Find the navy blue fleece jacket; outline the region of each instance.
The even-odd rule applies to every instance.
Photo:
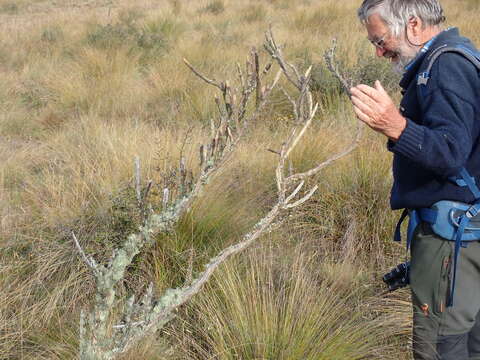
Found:
[[[473,196],[467,187],[460,187],[449,181],[448,177],[457,175],[462,167],[466,167],[470,174],[475,177],[480,185],[480,79],[478,70],[473,64],[460,54],[454,53],[444,53],[436,61],[431,70],[431,76],[422,96],[417,96],[417,75],[425,70],[428,65],[428,57],[436,48],[446,45],[451,46],[462,45],[477,51],[469,40],[460,36],[456,27],[442,32],[435,38],[427,52],[419,55],[410,66],[400,82],[403,92],[403,98],[400,105],[400,111],[407,119],[407,126],[396,143],[389,141],[388,149],[394,153],[393,164],[393,173],[394,181],[391,194],[391,209],[429,207],[439,200],[452,200],[466,202],[473,202]]]

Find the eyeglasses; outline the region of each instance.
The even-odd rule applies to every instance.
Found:
[[[382,49],[385,47],[385,40],[388,35],[389,32],[387,31],[381,38],[377,39],[368,39],[371,43],[373,45],[377,48]]]

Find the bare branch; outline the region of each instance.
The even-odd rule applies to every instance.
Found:
[[[295,119],[298,119],[299,117],[297,106],[297,104],[293,99],[287,92],[284,88],[280,88],[281,91],[288,100],[291,103],[293,112]]]
[[[315,175],[318,173],[324,168],[328,166],[334,162],[344,157],[352,152],[358,145],[360,141],[363,131],[362,132],[363,127],[362,123],[358,122],[356,135],[354,139],[350,145],[344,150],[330,157],[326,160],[319,164],[315,167],[305,172],[301,173],[294,174],[288,177],[287,180],[288,183],[292,183],[296,181],[302,180]]]
[[[298,193],[303,187],[305,183],[305,181],[301,181],[297,187],[285,200],[286,203],[289,203]]]
[[[168,207],[167,206],[169,201],[169,196],[170,192],[168,188],[164,188],[163,191],[163,196],[162,200],[163,204],[162,204],[164,209]]]
[[[153,182],[153,180],[149,180],[145,189],[144,193],[142,197],[142,207],[144,207],[148,199]]]
[[[313,109],[313,110],[309,115],[298,135],[294,138],[286,152],[285,156],[288,157],[290,153],[296,146],[305,133],[309,126],[310,126],[313,119],[317,111],[318,107],[318,102]]]
[[[134,165],[135,163],[135,186],[137,201],[137,202],[140,209],[142,203],[141,188],[140,162],[140,158],[137,156],[135,156]]]
[[[93,259],[94,258],[91,258],[89,259],[81,247],[77,238],[74,232],[75,231],[71,231],[71,234],[75,245],[78,251],[86,265],[92,269],[95,270],[97,269],[97,265]]]
[[[140,329],[135,332],[124,345],[120,352],[125,352],[147,334],[151,333],[161,328],[171,320],[174,310],[187,302],[200,291],[203,286],[210,278],[216,269],[230,257],[246,249],[268,229],[281,210],[281,208],[278,204],[271,209],[269,213],[256,224],[251,232],[246,234],[241,242],[230,246],[225,249],[209,261],[204,270],[190,285],[182,288],[172,289],[167,290],[163,296],[158,300],[156,305],[151,309],[148,324],[140,325]]]
[[[351,85],[345,78],[341,73],[338,67],[338,63],[337,63],[335,55],[337,47],[337,43],[336,39],[333,39],[331,48],[325,52],[324,57],[327,67],[337,78],[340,82],[344,90],[348,94],[349,98],[351,95],[350,91]]]
[[[209,79],[203,75],[198,71],[184,58],[183,60],[187,67],[196,75],[204,81],[211,85],[212,85],[218,88],[223,91],[223,86],[219,83],[214,80]]]
[[[261,91],[261,90],[260,67],[258,54],[255,49],[253,49],[253,53],[255,72],[255,76],[256,86],[255,84],[256,92],[256,105],[258,108],[262,96]]]
[[[282,54],[280,47],[278,47],[276,42],[271,28],[265,35],[266,40],[264,46],[265,50],[269,53],[272,58],[277,61],[278,64],[286,77],[297,89],[301,89],[300,79],[298,75],[298,71],[290,64],[285,61]],[[295,79],[287,68],[291,68],[295,69],[294,74],[297,78]]]
[[[275,150],[268,148],[267,151],[271,152],[277,155],[281,155],[281,153]]]
[[[297,201],[291,204],[287,204],[283,207],[286,209],[289,209],[297,207],[301,205],[311,198],[318,188],[318,185],[315,185],[306,195]]]

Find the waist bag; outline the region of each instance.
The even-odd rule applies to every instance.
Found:
[[[459,202],[449,201],[444,200],[436,203],[429,209],[430,215],[422,214],[422,209],[420,209],[420,219],[429,223],[430,223],[433,232],[443,238],[450,240],[455,241],[458,233],[461,226],[462,220],[465,217],[469,219],[468,225],[465,225],[460,239],[462,242],[469,241],[475,241],[480,240],[480,214],[475,215],[469,211],[472,205]]]
[[[457,270],[458,258],[459,252],[461,247],[467,247],[468,241],[480,241],[480,191],[473,178],[464,167],[457,178],[450,178],[449,180],[462,187],[468,187],[474,196],[475,200],[472,204],[444,200],[433,204],[431,208],[409,209],[405,209],[400,218],[395,231],[394,240],[400,241],[400,226],[404,219],[409,215],[409,221],[407,233],[407,249],[409,248],[414,231],[418,224],[422,221],[429,223],[434,233],[443,238],[455,242],[454,253],[453,276],[450,295],[446,306],[452,306],[453,302]],[[452,52],[460,54],[468,60],[480,71],[480,54],[475,52],[468,48],[461,45],[451,46],[446,44],[434,50],[428,57],[429,61],[425,71],[420,73],[417,78],[417,94],[420,104],[425,92],[426,86],[430,78],[430,74],[433,64],[441,54],[448,52]]]

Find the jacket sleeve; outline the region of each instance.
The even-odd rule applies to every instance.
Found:
[[[395,153],[406,157],[442,177],[447,177],[457,175],[461,168],[464,167],[472,151],[472,147],[478,136],[477,102],[480,100],[477,96],[479,79],[476,67],[461,55],[454,53],[446,53],[441,55],[432,68],[431,76],[424,93],[424,97],[420,99],[421,104],[421,125],[407,118],[407,126],[396,143],[389,142],[389,150]]]

